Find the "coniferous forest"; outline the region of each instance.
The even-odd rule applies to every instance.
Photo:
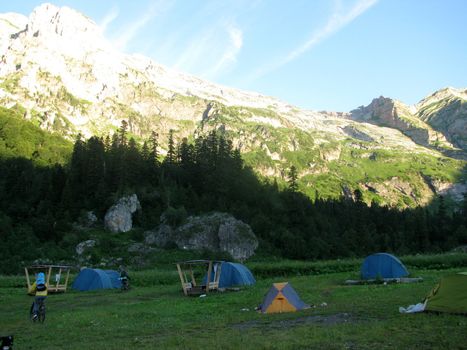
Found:
[[[457,211],[448,211],[441,196],[435,209],[419,208],[400,210],[374,204],[368,205],[362,201],[361,193],[356,192],[353,199],[326,200],[318,198],[313,201],[298,191],[297,174],[292,166],[289,173],[287,186],[280,186],[274,181],[258,178],[250,167],[244,164],[239,150],[233,148],[232,142],[214,131],[205,136],[177,141],[173,131],[169,133],[167,152],[163,157],[159,153],[159,136],[155,131],[141,145],[127,135],[127,125],[124,121],[119,130],[111,136],[83,139],[80,135],[75,141],[71,158],[66,164],[45,165],[26,158],[0,158],[0,266],[1,272],[16,272],[19,265],[42,258],[69,259],[77,242],[81,241],[80,232],[73,225],[85,211],[92,211],[102,219],[106,210],[122,195],[137,193],[143,209],[134,216],[134,224],[140,231],[157,227],[161,213],[170,212],[174,224],[181,224],[188,215],[196,215],[213,211],[227,212],[249,224],[259,239],[261,253],[293,259],[315,259],[360,256],[378,251],[387,251],[399,254],[446,251],[461,244],[467,244],[467,195]]]

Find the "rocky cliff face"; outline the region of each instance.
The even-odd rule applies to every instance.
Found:
[[[177,228],[173,228],[166,224],[162,224],[155,230],[146,232],[145,243],[163,248],[170,244],[176,244],[178,248],[195,250],[206,249],[213,251],[221,251],[229,253],[234,259],[243,260],[248,258],[253,255],[258,245],[258,241],[250,226],[226,213],[213,213],[209,215],[189,217],[184,225]]]
[[[465,144],[465,99],[438,96],[432,97],[414,109],[388,99],[377,99],[368,106],[350,113],[320,112],[303,110],[271,97],[218,85],[172,70],[140,55],[125,55],[115,50],[103,36],[98,26],[89,18],[69,8],[43,4],[28,17],[15,14],[0,14],[0,105],[9,108],[15,107],[23,112],[25,118],[47,130],[72,138],[79,132],[86,136],[113,133],[125,119],[132,134],[145,138],[154,130],[159,133],[162,148],[164,148],[169,129],[174,129],[176,138],[207,133],[213,129],[221,130],[233,139],[234,146],[240,148],[247,162],[260,174],[284,179],[292,164],[299,170],[301,189],[312,195],[317,189],[323,197],[340,197],[343,187],[353,189],[360,188],[367,183],[383,183],[400,174],[399,164],[406,164],[406,181],[415,184],[424,172],[434,174],[443,182],[463,182],[466,176],[462,175],[464,163],[448,159],[444,163],[433,160],[442,157],[441,151]],[[406,197],[406,203],[419,204],[428,201],[434,193],[425,196],[423,190],[416,190],[415,199],[399,191],[399,196]],[[379,201],[385,202],[385,198],[368,190],[368,201],[377,195]],[[387,168],[393,162],[392,171],[374,172],[379,167]],[[435,99],[437,108],[432,107]]]
[[[462,89],[446,88],[436,92],[430,96],[422,100],[417,106],[417,115],[420,119],[428,124],[434,129],[446,136],[451,143],[465,151],[467,150],[467,89]]]
[[[389,98],[381,97],[373,100],[368,106],[359,108],[351,112],[348,117],[355,120],[398,129],[413,140],[417,144],[442,150],[452,150],[457,148],[467,153],[467,90],[447,88],[438,91],[427,97],[414,106],[408,106],[398,101]]]
[[[435,130],[428,124],[421,120],[417,115],[417,109],[406,105],[401,102],[382,96],[373,100],[368,106],[359,108],[351,112],[349,118],[356,120],[397,129],[413,140],[417,144],[425,146],[443,146],[450,149],[454,146],[447,141],[446,137],[442,133]]]

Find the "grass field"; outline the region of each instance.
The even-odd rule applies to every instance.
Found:
[[[355,276],[359,270],[326,274],[279,277],[265,277],[258,280],[256,285],[237,292],[211,294],[204,298],[182,296],[175,271],[142,271],[133,273],[135,285],[128,293],[112,290],[93,292],[68,292],[64,294],[48,296],[47,302],[47,318],[44,324],[32,324],[28,318],[29,307],[33,299],[25,294],[22,277],[0,277],[0,334],[13,334],[15,338],[15,349],[376,349],[467,349],[467,316],[428,313],[405,315],[398,313],[398,307],[420,302],[443,275],[467,270],[466,266],[440,270],[411,268],[411,275],[424,277],[424,282],[412,284],[402,284],[346,286],[341,283],[346,279]],[[260,302],[272,283],[288,280],[304,301],[315,306],[310,309],[294,313],[265,315],[257,313],[254,309]],[[146,280],[161,274],[164,281],[174,281],[161,285],[150,285]]]

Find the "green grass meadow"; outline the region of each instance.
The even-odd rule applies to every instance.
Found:
[[[386,284],[347,286],[342,282],[358,275],[358,268],[353,271],[307,275],[269,276],[258,278],[257,284],[236,292],[212,293],[203,298],[183,296],[175,270],[129,271],[134,285],[130,291],[109,290],[93,292],[70,291],[64,294],[50,295],[47,299],[47,316],[44,324],[32,324],[28,318],[29,307],[34,298],[26,295],[23,276],[0,277],[0,334],[13,334],[15,338],[14,349],[305,349],[467,349],[467,317],[460,315],[427,313],[404,315],[397,308],[420,302],[442,276],[461,271],[466,271],[467,267],[452,267],[441,269],[414,268],[409,268],[413,277],[424,277],[423,282],[410,284]],[[272,283],[289,281],[304,301],[315,306],[307,310],[282,314],[260,314],[255,311]],[[277,261],[278,271],[282,262]],[[157,281],[165,282],[159,286]]]

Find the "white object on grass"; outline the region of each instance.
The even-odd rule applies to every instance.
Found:
[[[399,307],[399,312],[402,313],[412,313],[423,312],[425,309],[426,304],[424,303],[419,303],[417,304],[408,306],[407,308],[401,307]]]

